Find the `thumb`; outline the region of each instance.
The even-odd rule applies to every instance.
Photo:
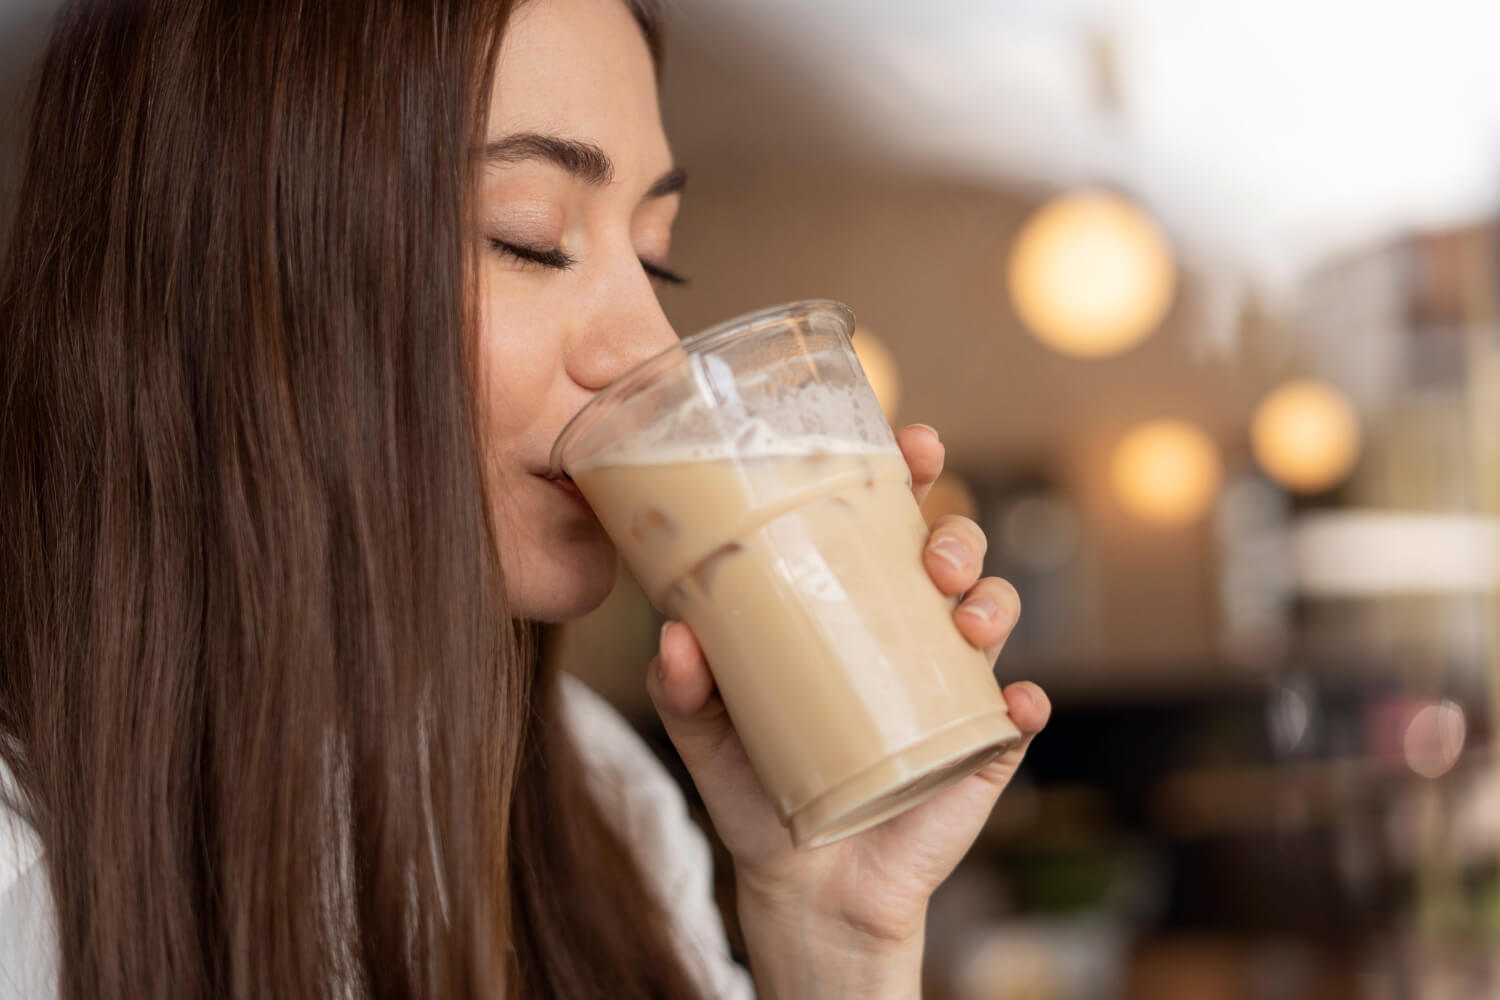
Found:
[[[716,686],[702,649],[689,627],[682,622],[668,622],[662,631],[658,655],[652,660],[646,686],[665,730],[690,773],[717,830],[733,853],[735,831],[779,830],[780,823],[753,770]]]

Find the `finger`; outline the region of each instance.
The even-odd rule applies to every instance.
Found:
[[[1022,762],[1034,738],[1043,730],[1051,715],[1050,700],[1040,686],[1027,680],[1006,685],[1002,690],[1010,718],[1021,734],[1021,739],[977,773],[985,781],[1003,788]]]
[[[1021,608],[1019,596],[1013,586],[1003,579],[991,577],[980,580],[968,591],[954,613],[954,620],[960,632],[969,643],[986,654],[989,663],[993,665],[1019,617]]]
[[[987,545],[986,535],[975,522],[960,515],[948,514],[935,519],[923,555],[924,566],[941,592],[949,596],[958,595],[972,587],[979,578]]]
[[[1050,700],[1040,686],[1028,681],[1019,681],[1006,686],[1003,691],[1011,719],[1022,732],[1025,744],[1042,730],[1050,719],[1051,711]]]
[[[925,424],[913,424],[896,433],[896,440],[911,472],[911,488],[918,503],[922,502],[941,473],[944,462],[945,450],[935,429]]]
[[[662,628],[658,656],[652,661],[647,684],[648,691],[674,742],[682,734],[685,743],[677,748],[686,761],[689,755],[699,758],[710,758],[732,728],[700,646],[689,628],[681,622],[669,622]]]
[[[1024,759],[1031,743],[1049,721],[1051,713],[1050,701],[1044,691],[1035,683],[1024,681],[1009,684],[1002,691],[1011,720],[1021,732],[1021,739],[997,758],[977,772],[969,782],[990,786],[996,793],[1006,787]]]
[[[679,622],[668,621],[662,628],[658,657],[654,660],[652,677],[648,679],[648,688],[659,708],[669,709],[674,716],[688,718],[708,713],[716,707],[709,703],[717,700],[715,683],[700,646],[690,628]]]

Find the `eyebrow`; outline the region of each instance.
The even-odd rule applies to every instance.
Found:
[[[536,132],[523,132],[508,135],[490,142],[485,147],[486,162],[493,164],[540,160],[553,164],[591,185],[601,186],[609,184],[614,179],[614,164],[606,152],[595,143]],[[660,198],[682,191],[686,181],[686,172],[679,166],[664,174],[653,183],[646,193],[646,199]]]

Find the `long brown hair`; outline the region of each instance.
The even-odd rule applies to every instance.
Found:
[[[682,997],[692,992],[662,916],[630,854],[589,801],[530,628],[509,618],[481,468],[470,345],[473,185],[495,54],[514,0],[270,0],[217,4],[164,0],[78,0],[61,12],[37,82],[25,170],[0,284],[0,744],[44,847],[57,916],[62,997]]]

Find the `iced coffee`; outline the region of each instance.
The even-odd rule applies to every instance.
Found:
[[[911,493],[908,469],[854,359],[848,339],[853,317],[834,303],[811,303],[758,314],[684,342],[607,389],[559,438],[553,464],[573,477],[654,604],[667,615],[688,622],[704,649],[725,704],[760,779],[797,844],[825,844],[880,822],[975,771],[1019,739],[986,659],[961,636],[952,620],[953,602],[938,591],[922,564],[926,527]]]

